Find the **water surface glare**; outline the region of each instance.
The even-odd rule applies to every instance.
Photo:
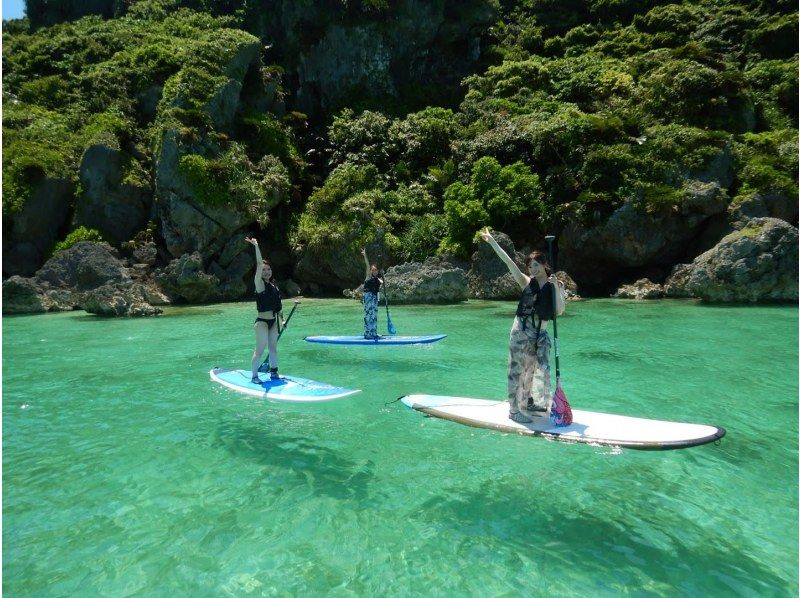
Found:
[[[309,406],[270,402],[238,394],[210,382],[207,371],[215,366],[247,368],[253,343],[251,303],[167,309],[164,316],[151,319],[103,319],[80,312],[3,318],[3,589],[9,596],[58,595],[342,595],[701,595],[797,596],[798,584],[798,310],[793,307],[707,307],[692,302],[595,300],[570,304],[559,324],[564,388],[574,408],[719,425],[728,431],[722,442],[684,450],[650,452],[566,444],[481,430],[423,416],[392,400],[404,394],[423,393],[504,398],[508,334],[515,305],[509,302],[471,302],[454,306],[395,306],[390,316],[400,335],[448,333],[440,344],[405,347],[352,347],[312,345],[301,340],[308,335],[360,333],[361,305],[349,300],[303,300],[280,344],[280,371],[364,390],[350,399]],[[378,330],[387,331],[383,309]]]

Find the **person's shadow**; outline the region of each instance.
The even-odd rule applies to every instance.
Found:
[[[280,470],[282,475],[310,487],[313,492],[339,499],[350,499],[361,500],[367,497],[368,485],[374,477],[374,463],[370,460],[358,462],[344,458],[334,450],[318,445],[302,437],[279,433],[266,427],[260,427],[237,421],[220,422],[211,447],[225,449],[234,457],[254,460],[273,469]]]

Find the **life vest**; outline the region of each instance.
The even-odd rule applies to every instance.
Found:
[[[529,283],[523,290],[517,307],[516,316],[523,319],[523,329],[526,328],[528,318],[535,322],[538,318],[539,322],[553,319],[554,315],[553,290],[552,285],[548,280],[541,288],[536,278],[531,278]]]
[[[364,282],[364,292],[367,292],[377,294],[379,291],[381,283],[380,279],[376,276],[372,276]]]
[[[280,291],[274,283],[265,283],[265,290],[261,292],[256,292],[256,302],[258,312],[272,311],[276,313],[282,311],[282,307]]]

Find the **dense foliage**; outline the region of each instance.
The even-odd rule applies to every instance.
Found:
[[[432,106],[422,110],[341,110],[327,122],[292,128],[303,116],[273,114],[244,99],[230,126],[212,121],[207,107],[223,95],[237,56],[264,43],[245,30],[259,11],[259,3],[236,1],[140,0],[115,5],[108,20],[93,16],[32,30],[26,21],[6,24],[4,31],[3,215],[19,212],[42,177],[77,179],[82,152],[91,144],[102,143],[130,155],[129,177],[148,184],[166,129],[176,130],[183,150],[178,170],[199,203],[242,210],[264,227],[271,194],[287,195],[292,187],[311,191],[290,230],[290,244],[297,250],[382,241],[396,259],[421,259],[437,250],[466,255],[472,250],[475,232],[485,225],[506,230],[523,243],[572,219],[588,224],[600,222],[625,202],[647,211],[680,209],[690,180],[719,180],[729,201],[740,202],[755,194],[781,194],[797,202],[798,71],[796,6],[782,0],[691,0],[524,0],[496,3],[501,18],[484,37],[483,51],[492,64],[464,80],[461,105]],[[329,10],[329,20],[380,19],[400,5],[396,0],[329,1],[314,4],[314,15]],[[280,64],[236,74],[255,89],[285,93]],[[328,159],[310,172],[298,147],[302,144]],[[27,4],[33,14],[47,4],[39,1]],[[315,126],[328,132],[325,140],[314,137]]]
[[[646,211],[679,209],[685,199],[688,180],[708,180],[720,164],[727,165],[733,178],[721,182],[735,202],[752,193],[782,193],[797,201],[797,13],[782,3],[707,2],[669,3],[652,0],[570,1],[529,0],[513,4],[494,29],[496,65],[465,80],[466,94],[457,112],[432,108],[398,119],[376,112],[341,111],[328,129],[335,174],[346,164],[372,168],[382,194],[417,183],[429,191],[434,211],[388,223],[392,236],[401,240],[401,256],[421,256],[431,249],[430,238],[440,239],[439,250],[465,255],[472,249],[475,231],[487,225],[506,230],[523,243],[548,228],[576,218],[588,224],[599,222],[627,201]],[[343,211],[334,225],[315,220],[311,234],[307,215],[301,221],[295,240],[320,242],[328,236],[328,226],[342,230],[358,218]],[[386,230],[379,201],[375,228]],[[433,229],[430,234],[419,234],[424,222]],[[314,195],[307,214],[314,214]]]
[[[77,243],[84,241],[99,242],[104,241],[103,237],[98,231],[81,226],[80,226],[74,230],[62,241],[56,244],[53,250],[53,254],[70,248]]]
[[[272,114],[250,110],[238,112],[234,126],[238,140],[230,138],[230,124],[213,122],[209,106],[223,98],[232,78],[244,79],[242,55],[261,46],[257,38],[236,28],[235,17],[219,16],[179,7],[180,2],[150,0],[131,3],[124,17],[106,20],[93,16],[31,31],[17,23],[4,28],[3,213],[10,216],[19,211],[44,176],[76,180],[84,150],[97,143],[119,150],[125,157],[127,182],[152,187],[152,166],[166,130],[175,129],[185,150],[179,167],[199,202],[217,206],[229,203],[266,223],[265,203],[271,195],[285,193],[290,185],[290,177],[302,171],[302,163],[291,128]],[[263,79],[251,84],[257,88],[272,84],[281,95],[276,68],[264,67],[247,77]]]

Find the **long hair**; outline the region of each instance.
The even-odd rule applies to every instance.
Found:
[[[268,280],[268,282],[273,283],[275,282],[274,271],[271,264],[269,260],[265,258],[262,258],[262,266],[269,266],[271,270],[272,274]]]
[[[536,250],[531,252],[526,260],[526,266],[530,265],[531,260],[534,260],[541,264],[545,267],[546,274],[550,277],[551,269],[548,260],[543,251]]]

